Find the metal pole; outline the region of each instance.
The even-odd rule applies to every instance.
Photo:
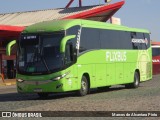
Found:
[[[82,7],[82,0],[79,0],[79,7]]]
[[[67,4],[65,8],[69,8],[72,3],[74,0],[70,0],[68,4]]]

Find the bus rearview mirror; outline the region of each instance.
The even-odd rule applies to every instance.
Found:
[[[70,35],[65,37],[64,37],[61,42],[60,47],[60,51],[61,53],[65,53],[66,45],[67,41],[76,37],[76,35]]]
[[[11,54],[11,50],[12,46],[16,44],[16,40],[14,40],[12,41],[7,44],[6,51],[6,55],[10,56]]]

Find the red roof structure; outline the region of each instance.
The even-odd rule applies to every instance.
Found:
[[[64,17],[63,19],[85,19],[99,21],[105,22],[111,18],[124,4],[126,2],[123,0],[121,1],[113,4],[105,5],[100,7],[96,7],[92,9],[90,9],[86,11],[72,15]]]
[[[22,27],[16,26],[2,25],[0,25],[0,40],[10,39],[17,38],[20,34],[20,32],[24,30],[25,27],[21,26]]]
[[[112,16],[124,5],[125,1],[126,0],[122,0],[119,2],[111,4],[100,5],[96,6],[88,6],[82,7],[82,5],[81,0],[79,0],[79,6],[81,7],[75,8],[68,8],[70,5],[74,0],[70,0],[70,1],[66,7],[65,9],[42,10],[29,12],[26,12],[13,13],[5,14],[0,14],[0,40],[9,39],[14,39],[18,37],[20,33],[25,27],[26,26],[33,24],[37,22],[41,22],[39,18],[38,17],[44,18],[43,21],[45,21],[55,19],[85,19],[89,20],[100,21],[105,22],[110,19],[111,15]],[[57,12],[55,17],[50,16],[52,15],[55,15],[55,12]],[[27,19],[26,16],[30,16],[30,19]],[[49,14],[47,19],[47,14]],[[53,14],[51,13],[52,11],[53,13]],[[26,23],[23,22],[26,21]],[[49,19],[50,18],[52,19]],[[31,21],[28,21],[29,20]]]

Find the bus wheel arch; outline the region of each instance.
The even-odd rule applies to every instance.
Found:
[[[81,78],[81,87],[79,91],[78,89],[78,95],[80,96],[84,96],[88,94],[90,90],[90,77],[88,73],[84,73]]]
[[[138,88],[140,83],[140,73],[139,69],[136,69],[133,76],[133,82],[125,85],[126,88]]]

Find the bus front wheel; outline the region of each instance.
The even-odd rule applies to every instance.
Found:
[[[140,76],[138,72],[136,71],[135,70],[134,77],[134,82],[130,84],[126,84],[125,87],[128,88],[138,88],[140,83]]]
[[[87,94],[89,90],[89,84],[87,79],[84,75],[81,80],[81,88],[78,92],[79,97],[80,96],[84,96],[87,95]]]

